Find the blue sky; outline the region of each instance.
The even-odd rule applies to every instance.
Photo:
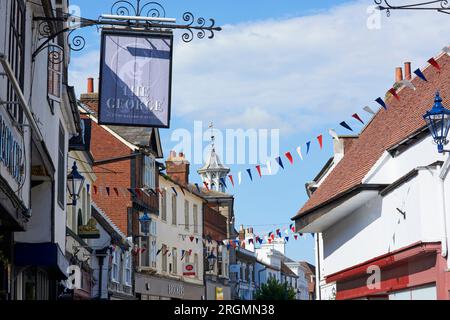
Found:
[[[193,132],[194,120],[203,121],[205,132],[209,121],[214,121],[216,129],[280,129],[280,152],[286,169],[272,176],[257,177],[253,164],[230,165],[235,177],[238,171],[243,171],[243,185],[228,190],[235,195],[237,225],[253,226],[257,232],[268,232],[291,224],[290,219],[306,201],[305,183],[313,178],[332,154],[332,143],[327,132],[331,127],[341,134],[352,133],[338,126],[343,119],[357,132],[363,127],[350,116],[356,112],[366,121],[371,117],[361,109],[366,105],[378,109],[373,100],[387,91],[394,81],[394,68],[410,60],[414,68],[425,66],[429,57],[437,55],[443,46],[448,44],[449,18],[435,13],[393,13],[390,18],[374,16],[369,7],[373,2],[369,0],[353,1],[297,1],[254,0],[240,1],[202,1],[162,1],[168,16],[180,20],[184,11],[191,11],[196,17],[213,18],[225,29],[212,40],[197,40],[185,45],[178,39],[174,51],[173,97],[171,129],[161,131],[165,156],[177,143],[170,140],[174,130],[181,128]],[[90,76],[98,77],[98,57],[99,33],[92,28],[81,32],[87,39],[86,49],[72,56],[72,76],[70,80],[76,87],[78,94],[85,91],[85,79]],[[291,240],[287,246],[287,254],[292,258],[314,262],[313,239],[309,234],[297,241]],[[82,16],[94,18],[109,11],[113,1],[72,0],[71,4],[80,6]],[[295,150],[300,145],[305,152],[307,140],[312,142],[311,152],[301,161]],[[199,166],[194,164],[191,169],[191,180],[199,183],[199,178],[195,173]],[[290,165],[283,154],[289,150],[294,157],[294,165]],[[324,134],[324,148],[320,151],[316,138],[320,134]],[[249,183],[245,170],[251,166],[255,180]],[[378,23],[380,28],[368,29],[368,21]],[[259,163],[264,164],[266,159],[259,158]],[[203,141],[203,147],[207,147],[208,141]]]

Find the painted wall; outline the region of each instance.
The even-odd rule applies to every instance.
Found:
[[[378,256],[391,252],[419,241],[426,242],[437,242],[443,239],[445,223],[442,214],[442,199],[439,180],[440,168],[432,167],[425,168],[438,160],[443,161],[447,159],[439,154],[429,135],[396,157],[392,157],[386,152],[363,180],[364,183],[379,184],[391,184],[402,177],[413,169],[419,168],[418,175],[396,188],[385,196],[378,196],[354,211],[322,233],[319,238],[321,251],[319,251],[321,270],[322,299],[328,299],[333,297],[332,285],[324,285],[323,277]],[[450,190],[448,177],[444,182],[445,190]],[[450,194],[444,191],[446,203],[450,203]],[[450,215],[447,207],[446,212],[447,229]],[[399,212],[405,212],[406,218]]]
[[[204,266],[202,233],[203,235],[203,200],[185,190],[185,196],[181,191],[179,186],[161,176],[160,175],[159,180],[160,189],[166,190],[166,196],[167,220],[162,222],[161,215],[155,218],[157,222],[157,249],[160,249],[164,243],[171,253],[173,248],[177,248],[177,274],[171,275],[187,282],[203,285],[203,270]],[[192,253],[189,259],[192,264],[194,261],[194,255],[198,254],[198,277],[182,277],[182,266],[186,258],[182,259],[181,250],[188,251],[192,249]],[[194,232],[193,219],[193,206],[195,203],[198,208],[198,225],[197,232]],[[177,206],[177,225],[172,225],[172,200],[175,199]],[[165,275],[170,275],[170,272],[162,272],[162,254],[157,255],[157,273]],[[188,230],[185,229],[185,200],[189,201],[189,221]],[[172,196],[174,193],[172,186],[176,189],[178,196],[174,198]],[[192,236],[199,239],[198,244],[195,238],[192,242],[189,237]],[[172,256],[167,257],[168,264],[172,262]],[[161,202],[159,207],[162,208]]]

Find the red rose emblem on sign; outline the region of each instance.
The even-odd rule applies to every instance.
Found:
[[[193,270],[193,266],[191,265],[187,265],[186,268],[187,271],[192,271]]]

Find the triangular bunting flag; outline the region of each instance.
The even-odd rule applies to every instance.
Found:
[[[93,187],[94,191],[94,194],[97,194],[97,189],[98,191],[97,186],[94,185]]]
[[[382,106],[385,110],[387,110],[387,106],[381,97],[377,97],[379,98],[375,99],[375,103],[376,102]]]
[[[338,141],[339,141],[339,138],[335,130],[331,129],[328,130],[330,131],[328,131],[330,135],[331,136]]]
[[[296,151],[297,151],[298,154],[301,159],[302,160],[303,160],[302,151],[301,153],[301,148],[302,147],[298,146]]]
[[[247,169],[248,174],[251,180],[252,182],[253,180],[251,172],[251,169],[249,169],[251,168]]]
[[[277,161],[280,167],[282,167],[284,170],[284,166],[282,162],[281,157],[278,157],[274,159],[278,160]]]
[[[270,175],[272,174],[272,172],[270,160],[267,160],[267,169]]]
[[[287,242],[289,242],[289,237],[287,235],[285,238],[286,243]]]
[[[107,195],[110,196],[110,187],[105,187]]]
[[[256,165],[256,169],[260,177],[262,177],[261,168],[261,166],[260,165]]]
[[[295,240],[299,239],[298,238],[298,235],[294,235]]]
[[[421,71],[422,70],[418,69],[414,71],[414,75],[415,74],[421,79],[424,81],[427,81],[426,77],[424,75]]]
[[[117,188],[115,186],[113,189],[116,194],[117,197],[119,197],[119,192]]]
[[[196,186],[198,192],[201,193],[200,187],[199,187],[198,183],[195,183],[195,187]]]
[[[306,154],[308,155],[309,154],[311,142],[309,141],[305,144],[307,145],[307,149]]]
[[[395,88],[390,88],[388,92],[392,94],[397,100],[401,100],[400,99]]]
[[[361,119],[357,113],[354,113],[352,116],[353,118],[357,120],[363,124],[364,124],[364,121]]]
[[[362,109],[365,111],[373,115],[377,114],[376,113],[376,112],[372,110],[369,106],[366,106]]]
[[[90,184],[86,184],[87,193],[89,193],[90,189]]]
[[[178,194],[175,188],[176,187],[171,187],[175,195],[178,196]]]
[[[343,120],[340,124],[341,126],[351,131],[353,131],[353,129],[344,121]]]
[[[235,186],[234,183],[233,176],[232,175],[228,175],[230,181],[233,187]]]
[[[406,79],[399,81],[398,83],[413,90],[416,90],[416,88],[412,82],[408,80],[404,80]]]
[[[323,147],[323,135],[319,135],[317,138],[320,148],[321,150]]]
[[[184,191],[183,187],[179,186],[181,187],[179,187],[183,194],[184,195],[185,195],[185,191]]]
[[[207,190],[208,191],[209,191],[209,187],[207,182],[203,182],[204,185]]]
[[[285,155],[287,159],[288,159],[291,164],[293,164],[293,158],[290,152],[286,152]]]
[[[434,58],[430,58],[427,62],[431,64],[434,67],[439,70],[440,70],[440,66]]]
[[[220,181],[227,190],[227,185],[225,180],[226,179],[222,177],[221,179],[220,177]]]
[[[240,170],[238,173],[238,184],[240,185],[242,181],[242,173]]]

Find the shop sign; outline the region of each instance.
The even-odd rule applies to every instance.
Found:
[[[183,266],[183,276],[196,276],[195,268],[194,264],[190,263],[184,263]]]
[[[0,161],[6,168],[13,178],[18,184],[22,184],[24,177],[24,172],[23,168],[24,162],[24,150],[22,147],[21,139],[15,138],[11,129],[3,119],[0,114]]]

